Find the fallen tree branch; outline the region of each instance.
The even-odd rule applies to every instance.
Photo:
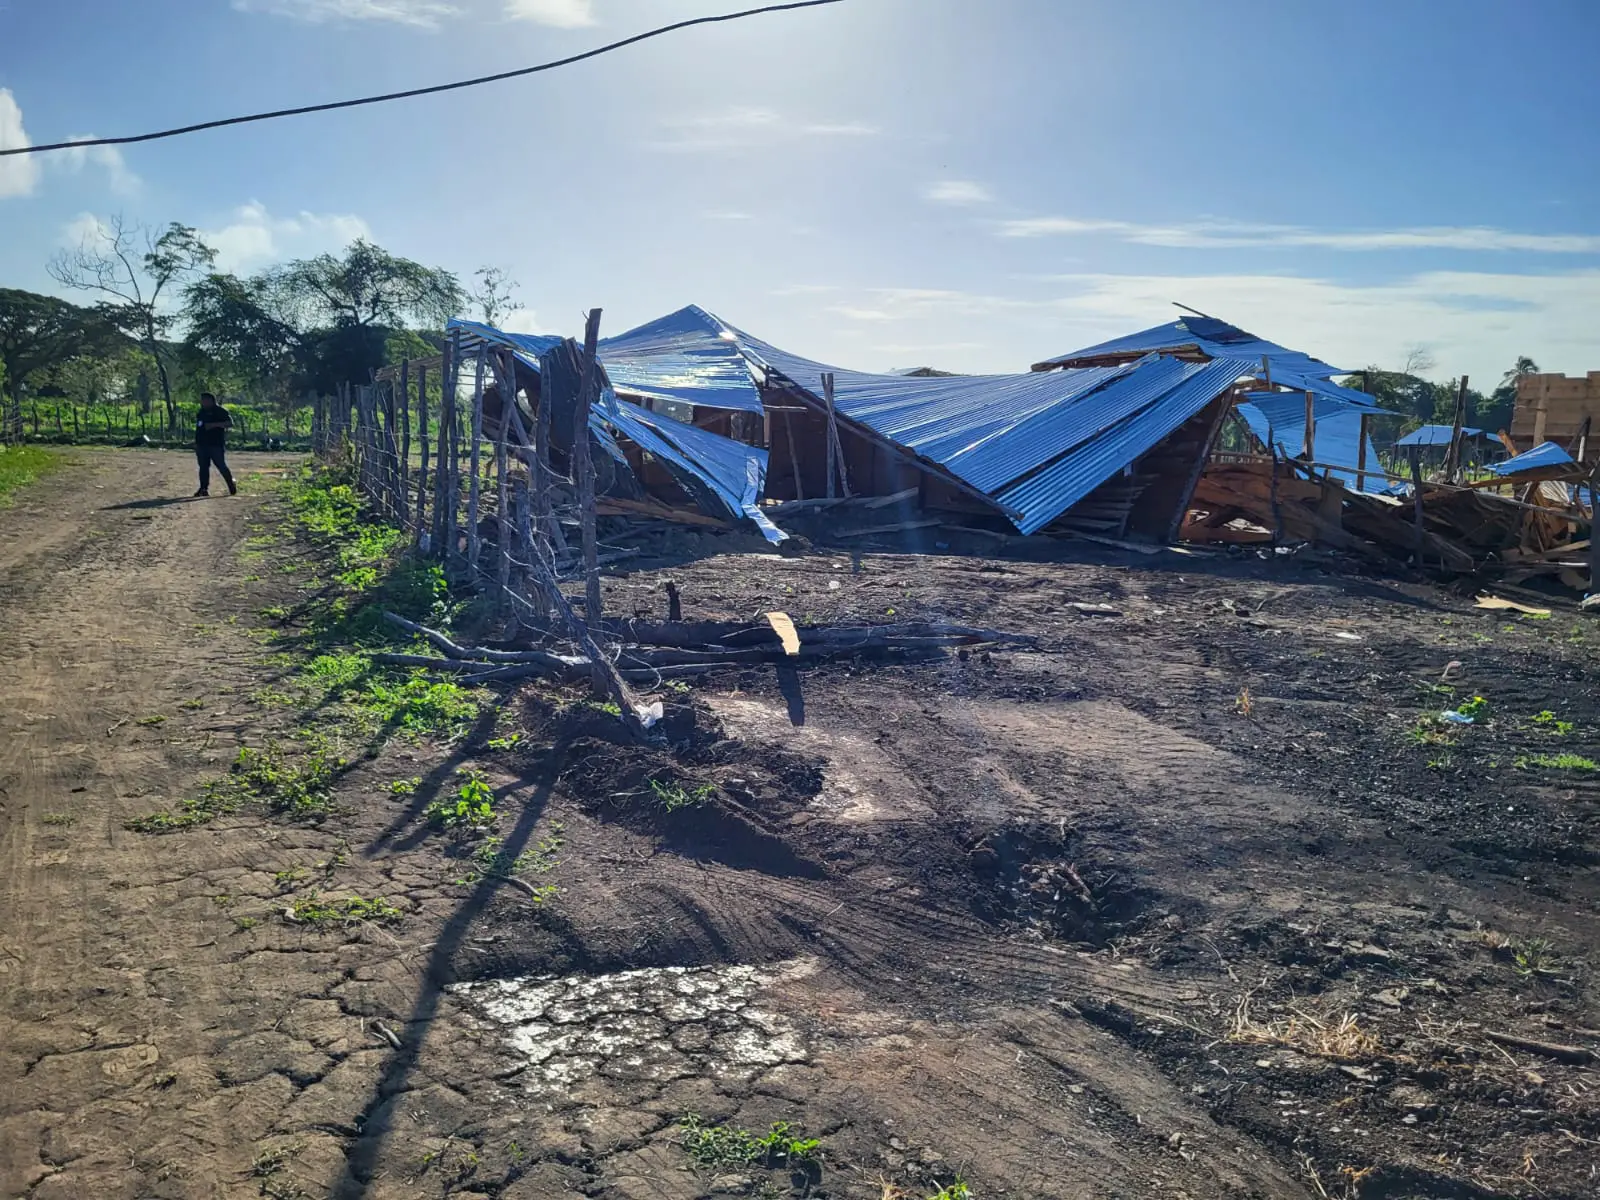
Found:
[[[1581,1065],[1596,1061],[1596,1053],[1586,1048],[1545,1042],[1493,1031],[1485,1031],[1485,1036],[1495,1043],[1537,1054],[1566,1063]]]

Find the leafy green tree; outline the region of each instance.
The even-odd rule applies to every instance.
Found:
[[[485,324],[497,327],[504,318],[524,307],[512,297],[518,285],[502,268],[486,266],[475,271],[474,276],[478,281],[468,294],[468,298],[478,307]]]
[[[143,226],[131,224],[118,215],[86,234],[77,249],[60,252],[49,264],[50,275],[65,287],[106,296],[99,307],[103,320],[135,338],[154,361],[170,428],[176,428],[177,418],[169,371],[170,355],[165,338],[178,314],[162,305],[165,292],[213,264],[216,255],[193,228],[174,222],[159,234]]]
[[[68,358],[111,352],[120,340],[94,312],[55,297],[14,289],[0,288],[0,362],[4,368],[5,385],[13,406],[20,403],[21,391],[34,375]]]

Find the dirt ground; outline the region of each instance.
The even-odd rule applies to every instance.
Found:
[[[508,691],[456,745],[393,741],[342,778],[338,816],[311,826],[242,813],[168,836],[128,832],[123,822],[180,799],[289,717],[256,698],[275,670],[263,607],[293,599],[292,545],[253,537],[283,523],[269,484],[285,460],[241,455],[242,496],[152,505],[190,490],[188,460],[174,454],[102,452],[37,483],[0,520],[0,1197],[681,1198],[738,1195],[920,1200],[961,1178],[975,1197],[1589,1197],[1600,1193],[1600,1021],[1591,962],[1600,932],[1600,773],[1534,763],[1600,757],[1600,623],[1565,611],[1545,619],[1474,609],[1470,594],[1349,575],[1312,556],[1136,555],[1074,543],[1053,563],[883,551],[719,555],[715,536],[684,561],[619,570],[605,586],[611,612],[664,615],[670,579],[691,618],[745,617],[781,608],[803,622],[951,619],[1037,636],[1037,643],[923,663],[730,672],[669,693],[664,745],[619,745],[603,712],[536,685]],[[421,820],[464,764],[494,784],[509,852],[560,837],[552,900],[492,877],[465,883],[458,850]],[[823,1142],[819,1168],[697,1167],[681,1121],[761,1131],[786,1120]],[[281,915],[312,880],[328,895],[384,896],[403,911],[399,922],[308,928]],[[1487,721],[1454,729],[1424,719],[1481,694]],[[694,802],[660,804],[661,785]]]

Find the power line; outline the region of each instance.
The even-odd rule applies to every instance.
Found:
[[[288,117],[357,107],[463,89],[530,75],[585,61],[640,42],[695,26],[727,22],[760,15],[837,4],[843,0],[794,0],[788,3],[774,4],[721,15],[705,16],[681,21],[654,29],[577,54],[532,66],[460,81],[348,100],[292,108],[209,121],[160,131],[128,136],[88,139],[0,150],[0,157],[100,146],[126,145],[175,137],[205,130]]]

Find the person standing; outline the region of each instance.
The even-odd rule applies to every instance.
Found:
[[[206,392],[201,394],[195,432],[195,446],[199,477],[199,488],[194,495],[198,497],[209,495],[210,469],[214,464],[228,486],[230,496],[237,493],[237,488],[225,458],[225,444],[226,432],[231,426],[231,417],[225,408],[219,404],[212,393]]]

